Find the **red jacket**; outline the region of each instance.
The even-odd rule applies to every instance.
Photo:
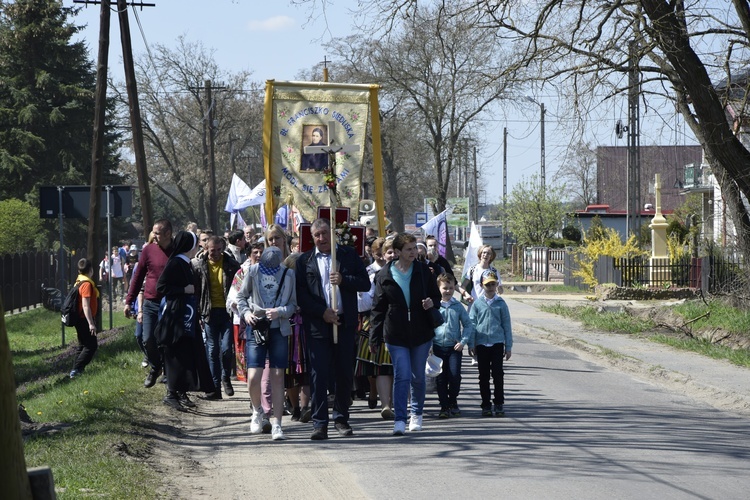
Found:
[[[167,250],[162,249],[158,244],[154,243],[145,246],[142,251],[139,260],[138,265],[131,279],[130,287],[126,299],[127,304],[132,303],[143,286],[144,292],[144,299],[157,301],[161,300],[161,296],[157,293],[157,282],[172,252],[172,248],[171,243]]]

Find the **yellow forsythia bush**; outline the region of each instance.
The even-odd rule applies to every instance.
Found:
[[[611,228],[600,227],[583,235],[582,243],[573,256],[580,269],[573,272],[574,276],[581,278],[583,282],[593,289],[598,283],[594,275],[594,264],[600,256],[606,256],[617,258],[640,256],[647,257],[649,253],[638,248],[634,234],[623,244],[617,231]]]

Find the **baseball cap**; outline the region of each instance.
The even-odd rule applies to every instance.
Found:
[[[484,285],[488,283],[493,282],[497,283],[499,281],[496,273],[494,270],[488,269],[483,272],[481,280],[482,285]]]
[[[137,251],[137,246],[135,244],[131,244],[131,246],[129,248],[130,251]]]

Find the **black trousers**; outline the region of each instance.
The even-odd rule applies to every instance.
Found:
[[[77,371],[83,371],[87,365],[91,362],[98,347],[97,337],[91,334],[87,320],[84,315],[75,323],[75,328],[77,333],[78,345],[76,349],[76,358],[73,369]]]
[[[334,344],[331,339],[322,339],[306,336],[307,349],[311,380],[311,407],[313,424],[315,428],[327,427],[329,422],[329,412],[327,396],[330,385],[333,381],[335,395],[333,407],[334,417],[348,422],[349,416],[349,406],[354,375],[355,347],[355,337],[354,328],[345,329],[343,325],[339,327],[339,334],[338,343]]]
[[[480,394],[482,401],[481,405],[482,409],[487,409],[491,408],[492,404],[502,406],[504,403],[504,373],[503,369],[504,347],[504,343],[499,343],[491,346],[477,345],[475,351],[478,365]],[[493,379],[494,391],[491,391],[490,384],[490,375]]]

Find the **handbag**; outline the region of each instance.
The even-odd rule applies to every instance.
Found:
[[[267,344],[270,334],[271,322],[272,321],[265,317],[257,319],[255,325],[253,325],[252,329],[256,345],[260,346],[264,346]],[[285,268],[282,275],[280,282],[277,289],[276,295],[272,304],[275,306],[280,294],[288,268]]]
[[[252,329],[253,334],[256,345],[261,346],[265,346],[268,340],[270,332],[271,322],[268,318],[264,317],[258,319]]]
[[[440,326],[444,323],[444,319],[439,309],[435,308],[433,304],[433,306],[425,312],[427,312],[431,327],[434,329]],[[424,273],[422,273],[422,280],[423,291],[425,298],[427,298],[425,282]]]
[[[155,340],[159,346],[171,346],[184,337],[193,338],[196,333],[196,299],[192,294],[187,296],[163,297],[160,304],[158,318],[154,333]]]

